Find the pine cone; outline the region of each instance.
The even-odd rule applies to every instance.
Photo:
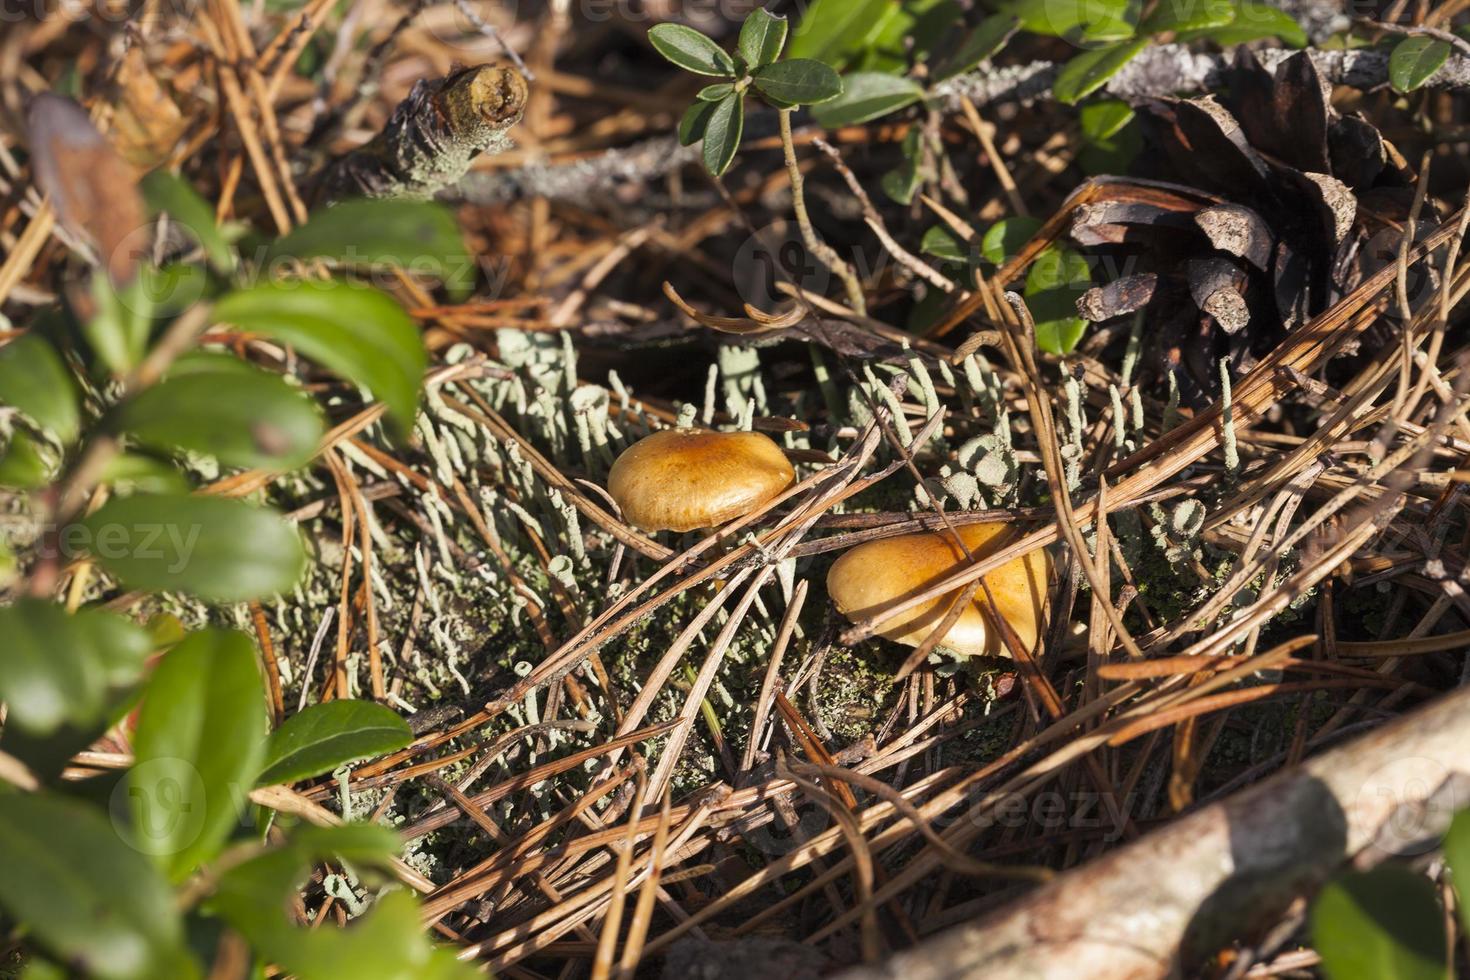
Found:
[[[1403,224],[1412,209],[1414,175],[1397,152],[1367,120],[1334,112],[1328,90],[1307,53],[1297,54],[1280,65],[1274,77],[1242,48],[1228,76],[1225,95],[1188,99],[1150,98],[1135,103],[1148,149],[1140,155],[1137,178],[1105,179],[1102,195],[1076,209],[1070,236],[1114,264],[1118,276],[1085,294],[1078,307],[1084,317],[1096,321],[1144,310],[1150,360],[1161,371],[1176,373],[1186,400],[1200,402],[1219,392],[1219,359],[1228,357],[1233,373],[1246,370],[1288,331],[1323,310],[1372,272],[1395,259]],[[1427,204],[1419,220],[1423,232],[1438,220]]]

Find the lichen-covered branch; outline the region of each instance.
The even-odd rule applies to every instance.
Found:
[[[398,105],[382,131],[367,144],[333,161],[322,172],[316,195],[319,204],[352,196],[429,198],[465,177],[474,158],[485,152],[496,152],[509,144],[508,131],[522,118],[529,92],[523,76],[509,68],[482,66],[462,70],[440,79],[418,81],[406,99]]]
[[[1170,44],[1147,48],[1107,82],[1104,92],[1118,98],[1138,98],[1204,91],[1222,85],[1222,72],[1232,64],[1234,54],[1192,52],[1186,46]],[[936,93],[950,109],[958,109],[964,97],[977,104],[1038,101],[1049,98],[1060,64],[1040,61],[1024,65],[999,68],[987,67],[940,84]],[[1349,51],[1310,49],[1310,54],[1324,80],[1364,90],[1388,84],[1388,54],[1372,50]],[[1426,83],[1431,87],[1449,89],[1470,88],[1470,59],[1456,54]],[[1271,70],[1297,51],[1290,49],[1268,49],[1255,53],[1261,64]]]
[[[655,180],[699,160],[698,147],[680,147],[672,136],[659,137],[562,165],[535,164],[513,170],[471,174],[452,191],[456,197],[477,203],[498,203],[534,197],[562,200],[595,200],[618,186]],[[1146,49],[1107,83],[1106,93],[1115,97],[1133,98],[1202,92],[1221,84],[1221,73],[1231,65],[1233,53],[1194,53],[1184,46],[1169,44]],[[937,93],[947,109],[957,111],[966,96],[977,105],[1013,102],[1033,102],[1051,98],[1051,89],[1060,65],[1043,61],[998,68],[987,66],[939,85]],[[1311,49],[1311,56],[1327,82],[1370,90],[1388,84],[1388,56],[1379,51],[1344,51]],[[1455,55],[1427,83],[1443,89],[1470,89],[1470,58]],[[1256,53],[1258,61],[1271,70],[1296,51],[1291,49],[1267,49]],[[747,137],[753,127],[761,128],[761,113],[748,119]],[[1333,10],[1320,2],[1300,6]]]

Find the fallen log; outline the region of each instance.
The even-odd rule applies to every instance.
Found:
[[[1351,858],[1361,864],[1426,847],[1442,833],[1455,809],[1470,803],[1470,689],[1462,689],[1250,789],[1203,808],[1098,859],[1062,875],[1002,909],[945,931],[879,965],[847,971],[841,980],[956,980],[963,977],[1129,980],[1190,974],[1190,967],[1235,940],[1247,940],[1270,926],[1295,898],[1309,894]]]

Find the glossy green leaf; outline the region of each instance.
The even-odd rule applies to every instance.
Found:
[[[843,92],[837,97],[817,107],[813,111],[818,122],[829,128],[867,122],[911,105],[923,98],[924,90],[912,80],[882,73],[854,73],[843,78]]]
[[[1470,809],[1460,809],[1454,816],[1443,840],[1443,854],[1457,898],[1456,905],[1463,931],[1470,932]]]
[[[359,700],[335,700],[308,707],[285,722],[270,735],[264,768],[259,777],[259,784],[291,783],[330,772],[345,763],[394,751],[409,744],[414,736],[407,723],[393,710],[377,703]]]
[[[1404,39],[1395,46],[1389,61],[1389,76],[1391,84],[1397,91],[1405,93],[1415,91],[1426,83],[1445,63],[1452,52],[1452,47],[1447,41],[1425,36],[1412,36]]]
[[[160,169],[150,173],[143,178],[140,187],[145,201],[153,214],[167,213],[170,219],[188,230],[203,249],[211,265],[222,274],[233,273],[237,263],[235,254],[221,233],[216,223],[214,209],[195,192],[192,187],[179,177]]]
[[[276,374],[257,368],[230,355],[212,354],[195,357],[176,366],[162,382],[146,389],[120,407],[116,424],[143,444],[158,448],[180,448],[215,457],[226,465],[288,470],[304,464],[314,453],[325,429],[315,402]]]
[[[1310,917],[1312,942],[1322,959],[1322,968],[1329,980],[1445,980],[1448,973],[1443,913],[1434,884],[1421,874],[1402,867],[1384,866],[1365,872],[1350,871],[1337,876],[1320,890],[1313,904]]]
[[[734,92],[734,84],[726,82],[713,84],[705,87],[696,94],[696,98],[704,102],[719,102]]]
[[[394,266],[444,281],[457,296],[466,295],[474,280],[476,265],[464,243],[453,215],[446,206],[433,202],[386,198],[347,201],[314,212],[308,221],[273,243],[266,254],[268,262],[286,257],[301,259],[325,259],[353,267]]]
[[[6,639],[0,646],[0,701],[9,705],[8,723],[34,735],[47,735],[66,724],[82,727],[98,721],[106,707],[109,693],[135,682],[152,647],[146,632],[119,616],[96,610],[83,610],[71,615],[61,606],[39,599],[23,598],[8,607],[0,607],[0,635]]]
[[[151,591],[176,591],[219,602],[237,602],[279,594],[293,588],[305,567],[305,555],[297,530],[277,513],[238,499],[199,495],[141,494],[112,500],[80,522],[62,529],[63,544],[95,556],[101,567],[129,587]]]
[[[703,139],[702,156],[707,170],[715,177],[722,176],[732,164],[742,138],[744,117],[743,100],[739,95],[731,95],[715,105],[707,120]]]
[[[1090,31],[1097,32],[1100,25],[1130,24],[1136,21],[1138,9],[1141,5],[1137,0],[1014,0],[1002,6],[1002,10],[1017,17],[1023,29],[1033,33],[1079,40]]]
[[[1060,101],[1067,104],[1074,104],[1101,87],[1149,44],[1148,38],[1138,38],[1128,41],[1123,41],[1074,56],[1060,71],[1053,85],[1053,94]]]
[[[1153,11],[1139,26],[1139,33],[1155,34],[1226,27],[1234,22],[1238,11],[1232,0],[1160,0]]]
[[[681,120],[678,131],[678,138],[681,146],[689,146],[703,139],[710,118],[714,111],[717,101],[697,100],[686,111]]]
[[[648,37],[654,48],[670,62],[693,73],[709,76],[732,78],[736,76],[735,65],[729,55],[712,40],[698,31],[684,25],[669,23],[657,24],[649,30]]]
[[[192,633],[164,656],[149,681],[139,715],[134,740],[135,762],[127,777],[127,797],[131,800],[132,840],[139,849],[155,856],[175,880],[181,880],[214,856],[244,811],[263,759],[267,725],[265,693],[252,640],[241,632],[212,629]]]
[[[961,45],[936,71],[936,81],[943,81],[971,71],[1000,51],[1020,27],[1020,20],[1012,13],[999,13],[988,17],[970,31]]]
[[[18,409],[66,445],[75,440],[80,430],[80,418],[76,386],[59,353],[45,338],[35,333],[29,333],[0,348],[0,403]]]
[[[37,440],[23,430],[16,429],[0,453],[0,486],[24,490],[35,490],[50,484],[59,469],[59,461],[52,449]]]
[[[1031,265],[1025,285],[1024,294],[1034,321],[1038,348],[1049,353],[1064,355],[1072,351],[1085,332],[1088,322],[1078,315],[1076,303],[1091,285],[1090,270],[1084,256],[1058,244],[1044,250]]]
[[[0,905],[46,949],[81,975],[109,980],[154,980],[164,977],[186,980],[199,975],[197,964],[184,952],[183,931],[172,891],[145,858],[125,845],[111,824],[96,809],[77,801],[47,794],[0,794]]]
[[[888,19],[896,15],[900,6],[898,0],[815,0],[806,9],[792,36],[787,53],[790,58],[815,58],[840,71],[856,55],[863,51],[882,31]]]
[[[969,247],[944,226],[937,225],[930,228],[925,232],[921,241],[921,250],[925,253],[949,262],[964,263],[968,262],[970,255]]]
[[[414,418],[427,361],[417,326],[388,294],[356,283],[329,279],[325,281],[267,282],[228,294],[215,306],[215,317],[248,332],[269,336],[295,347],[299,352],[368,390],[385,404],[400,436],[408,432]]]
[[[1236,0],[1236,16],[1228,26],[1182,31],[1175,35],[1178,43],[1188,43],[1199,40],[1210,40],[1224,48],[1268,38],[1279,38],[1291,47],[1303,48],[1310,42],[1304,30],[1290,15],[1275,7],[1257,0]]]
[[[737,48],[748,69],[752,70],[772,64],[779,56],[785,44],[788,31],[788,22],[786,18],[773,15],[763,8],[757,8],[748,15],[741,28]]]
[[[1039,220],[1028,216],[1018,216],[999,221],[990,227],[982,237],[981,244],[981,255],[989,263],[1000,266],[1019,253],[1021,249],[1036,233],[1043,223]]]
[[[835,71],[822,62],[812,59],[792,59],[761,67],[752,75],[756,89],[785,105],[812,105],[826,102],[839,96],[843,89],[842,81]]]

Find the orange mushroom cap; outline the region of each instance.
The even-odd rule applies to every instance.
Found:
[[[614,463],[609,474],[608,489],[627,522],[645,531],[670,530],[680,532],[716,526],[752,512],[787,489],[795,480],[795,470],[776,443],[763,434],[752,432],[725,433],[691,429],[661,430],[630,446]]]
[[[947,532],[911,534],[868,542],[848,550],[829,568],[827,590],[838,610],[851,620],[866,620],[933,586],[965,564],[965,556]],[[1033,649],[1045,623],[1050,560],[1040,548],[986,573],[985,580],[995,601],[994,611],[1004,618],[1027,649]],[[1009,650],[982,610],[990,605],[982,588],[943,638],[939,645],[965,656],[1010,656]],[[952,592],[878,621],[877,634],[907,646],[918,647],[943,619],[956,593]],[[1015,539],[1010,529],[1001,524],[975,524],[955,528],[955,532],[976,559],[994,554]]]

